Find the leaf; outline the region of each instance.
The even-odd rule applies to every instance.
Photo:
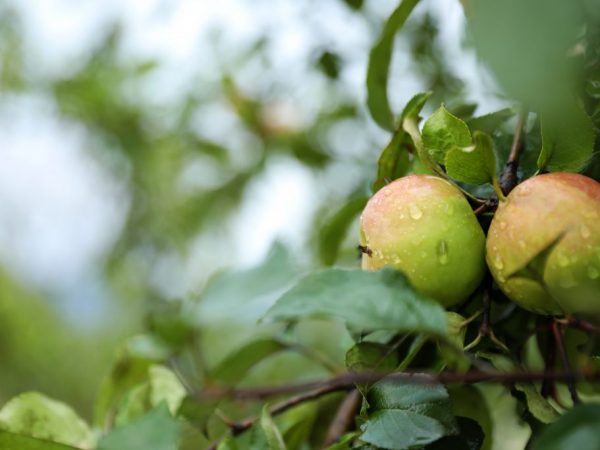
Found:
[[[487,114],[469,119],[466,123],[469,129],[475,131],[479,131],[490,134],[494,133],[496,130],[516,113],[510,108],[505,108],[500,110]]]
[[[353,219],[363,210],[368,200],[368,197],[359,197],[350,200],[334,213],[322,227],[319,236],[319,255],[322,263],[329,266],[335,264],[339,250],[347,231],[351,224]]]
[[[558,172],[579,172],[584,168],[592,156],[594,147],[595,135],[593,123],[587,114],[578,105],[561,110],[561,115],[542,115],[541,122],[542,146],[538,161],[538,167],[541,171]]]
[[[406,277],[401,273],[389,268],[374,272],[363,271],[359,269],[351,270],[333,268],[311,274],[302,279],[281,297],[266,314],[265,318],[271,320],[282,320],[291,322],[306,318],[335,318],[344,320],[350,328],[359,332],[388,329],[400,332],[421,332],[442,335],[446,333],[447,321],[444,309],[439,304],[415,291],[409,284]]]
[[[446,436],[425,447],[426,450],[445,450],[449,449],[456,450],[478,450],[482,448],[485,435],[481,427],[478,422],[472,419],[463,417],[458,417],[456,418],[460,432],[458,436]]]
[[[268,446],[268,450],[286,450],[286,446],[284,442],[281,434],[274,422],[269,412],[268,405],[265,405],[263,408],[260,420],[260,424],[263,431],[266,437],[266,441]]]
[[[368,108],[375,122],[384,129],[391,131],[395,130],[394,117],[389,102],[387,90],[388,77],[394,42],[394,38],[396,34],[404,24],[410,14],[420,0],[402,0],[400,4],[390,16],[385,24],[381,35],[370,51],[367,72],[367,102]]]
[[[79,447],[91,447],[94,442],[94,437],[90,428],[76,413],[70,406],[47,397],[37,392],[27,392],[14,397],[5,404],[0,411],[0,429],[13,433],[62,444]]]
[[[494,423],[492,420],[491,414],[484,397],[478,389],[472,386],[464,385],[453,386],[448,388],[452,406],[452,412],[456,417],[469,418],[475,420],[479,425],[482,431],[484,437],[480,447],[483,450],[490,450],[492,447],[493,427]],[[451,445],[446,448],[453,448]]]
[[[425,93],[420,93],[412,97],[403,110],[400,122],[390,141],[381,154],[378,161],[378,171],[377,178],[373,185],[373,192],[378,191],[381,187],[405,174],[409,168],[409,163],[408,152],[405,146],[409,144],[410,138],[407,134],[404,128],[404,120],[413,120],[418,123],[421,110],[431,94],[429,91]]]
[[[261,339],[246,344],[229,355],[214,369],[211,375],[211,380],[222,382],[228,384],[234,384],[242,380],[248,371],[256,364],[266,358],[287,348],[286,344],[275,339]]]
[[[388,449],[401,450],[424,446],[444,436],[456,434],[458,430],[446,389],[441,385],[417,385],[390,383],[384,379],[372,387],[367,398],[370,406],[368,419],[361,427],[361,440],[376,446]]]
[[[496,177],[496,157],[493,148],[493,142],[490,136],[481,132],[475,132],[473,136],[474,145],[462,148],[454,147],[447,152],[446,156],[445,165],[447,173],[453,178],[459,181],[479,185],[487,183],[493,183]]]
[[[534,440],[533,450],[549,450],[600,449],[600,433],[597,432],[600,428],[600,405],[587,404],[589,405],[579,405],[570,410],[553,424],[544,429],[538,438]]]
[[[172,414],[175,414],[186,394],[186,390],[175,373],[166,367],[161,365],[154,365],[149,368],[148,372],[150,391],[150,403],[154,408],[164,401],[167,405]]]
[[[352,443],[356,438],[359,434],[356,432],[352,432],[346,434],[339,439],[337,443],[330,445],[332,446],[327,447],[327,450],[352,450]]]
[[[127,450],[131,449],[158,450],[177,450],[180,431],[180,425],[175,418],[172,417],[166,404],[165,402],[139,419],[125,426],[114,429],[100,439],[97,450]]]
[[[390,351],[390,346],[372,342],[360,342],[351,347],[346,354],[346,367],[353,372],[373,371],[382,372],[392,370],[399,364],[397,352]]]
[[[429,117],[423,126],[422,135],[423,144],[428,154],[438,163],[444,164],[447,152],[454,147],[466,147],[471,145],[471,134],[465,122],[448,112],[442,104],[436,112]]]
[[[79,450],[78,448],[52,442],[45,440],[41,440],[30,437],[12,433],[6,431],[0,430],[0,449],[5,450]]]

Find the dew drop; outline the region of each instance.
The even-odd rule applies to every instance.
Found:
[[[593,280],[594,280],[600,277],[600,271],[594,266],[588,266],[587,271],[588,277]]]
[[[412,218],[416,220],[418,220],[423,216],[423,212],[422,211],[418,206],[414,204],[410,204],[409,207],[409,213]]]
[[[446,241],[443,240],[438,243],[437,250],[438,260],[441,265],[445,265],[448,264],[449,259],[448,254],[448,245]]]
[[[452,205],[453,204],[447,203],[445,208],[448,215],[453,215],[454,213],[454,209]]]
[[[504,268],[504,264],[500,256],[498,255],[496,255],[494,259],[493,264],[496,269],[501,270]]]
[[[586,239],[590,237],[591,235],[590,229],[584,224],[583,224],[580,229],[581,234],[582,238]]]
[[[518,242],[519,248],[520,246],[523,250],[524,249],[526,248],[526,244],[524,240],[519,240]]]
[[[501,230],[505,230],[507,227],[507,223],[503,221],[499,224]]]

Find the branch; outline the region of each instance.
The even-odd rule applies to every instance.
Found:
[[[512,371],[510,372],[473,370],[465,373],[446,372],[439,374],[433,374],[415,371],[391,373],[366,372],[358,373],[347,373],[325,380],[275,386],[248,388],[218,388],[206,389],[195,394],[201,400],[220,398],[227,398],[237,400],[259,400],[281,395],[294,394],[310,391],[306,394],[291,399],[283,403],[293,402],[290,407],[308,400],[312,400],[328,393],[353,389],[356,383],[367,383],[376,382],[422,384],[426,385],[443,383],[448,384],[459,383],[474,384],[482,382],[521,382],[550,380],[559,381],[580,380],[600,381],[600,371],[573,372],[567,371],[547,372]]]
[[[563,368],[567,371],[571,372],[569,362],[566,350],[562,326],[558,321],[553,321],[551,328],[557,347]],[[580,403],[579,397],[576,390],[575,381],[574,377],[567,380],[567,385],[572,401],[574,405]]]
[[[528,116],[528,112],[524,107],[519,115],[513,139],[509,156],[506,164],[500,178],[500,184],[503,192],[506,196],[518,183],[517,172],[520,157],[523,147],[523,139],[522,141],[524,127]]]
[[[355,417],[360,406],[362,397],[359,391],[355,389],[348,394],[339,407],[337,412],[328,429],[322,448],[326,448],[338,441],[343,434],[352,426]]]

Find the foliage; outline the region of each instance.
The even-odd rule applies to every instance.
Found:
[[[419,14],[418,0],[401,0],[377,31],[366,69],[366,108],[344,89],[344,60],[334,48],[318,48],[312,69],[332,97],[303,125],[282,125],[275,120],[273,95],[246,91],[235,75],[262,55],[265,43],[259,39],[241,53],[239,67],[222,71],[215,83],[201,93],[191,88],[169,106],[171,119],[165,123],[147,98],[123,95],[128,86],[140,86],[158,63],[120,59],[121,30],[115,26],[89,58],[62,78],[41,81],[29,78],[15,12],[1,10],[3,42],[0,46],[0,87],[16,96],[22,90],[45,90],[62,118],[83,125],[94,137],[93,156],[113,160],[115,173],[127,180],[130,206],[123,231],[104,264],[103,277],[120,304],[120,313],[135,317],[125,326],[128,336],[116,350],[112,337],[95,338],[69,330],[39,300],[7,275],[0,274],[0,347],[3,357],[0,420],[0,449],[67,450],[308,449],[486,449],[515,448],[557,449],[598,448],[598,405],[575,403],[598,399],[598,327],[586,317],[547,318],[516,308],[488,276],[469,298],[449,311],[413,288],[404,274],[389,268],[370,273],[357,268],[356,218],[373,192],[408,173],[433,173],[458,186],[471,203],[485,232],[497,206],[514,186],[507,182],[511,175],[520,181],[543,172],[580,172],[600,181],[600,77],[600,20],[596,1],[463,0],[470,44],[495,80],[505,106],[497,111],[480,111],[437,47],[437,31],[428,14]],[[278,242],[261,265],[214,274],[196,294],[172,300],[155,282],[157,260],[174,254],[186,256],[198,237],[222,227],[232,217],[252,185],[277,157],[290,160],[324,179],[339,164],[355,164],[356,180],[332,179],[322,191],[345,181],[346,188],[319,201],[303,259]],[[426,83],[397,116],[388,81],[395,76],[393,62],[400,32],[408,33],[408,45],[417,62],[413,68]],[[214,105],[225,106],[244,142],[241,150],[198,132],[195,115]],[[351,141],[376,125],[380,126],[366,141],[381,152],[352,158],[332,150],[326,138],[344,124],[355,127]],[[196,162],[214,167],[216,181],[182,189],[182,173]],[[552,243],[513,276],[527,275],[540,281]],[[106,364],[108,349],[115,354],[102,382],[82,368],[93,356],[99,344],[97,365]],[[347,0],[339,4],[368,24],[373,20],[367,2]],[[33,317],[41,331],[29,332]],[[27,391],[36,388],[53,397]],[[114,335],[126,334],[116,325]],[[511,434],[520,425],[524,433]]]

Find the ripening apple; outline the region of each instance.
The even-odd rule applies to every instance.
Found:
[[[499,206],[492,221],[487,238],[487,262],[494,278],[505,294],[522,307],[534,312],[550,315],[568,313],[600,317],[600,183],[582,175],[570,173],[552,173],[532,177],[517,186]],[[511,276],[524,267],[538,254],[559,238],[548,255],[541,279],[536,280],[530,277]]]
[[[449,182],[438,177],[426,175],[411,175],[399,179],[380,189],[368,202],[361,216],[361,243],[363,247],[362,266],[364,270],[376,270],[388,265],[403,272],[418,291],[436,300],[445,306],[451,306],[467,298],[479,284],[484,274],[485,266],[485,236],[468,202],[461,192]]]

